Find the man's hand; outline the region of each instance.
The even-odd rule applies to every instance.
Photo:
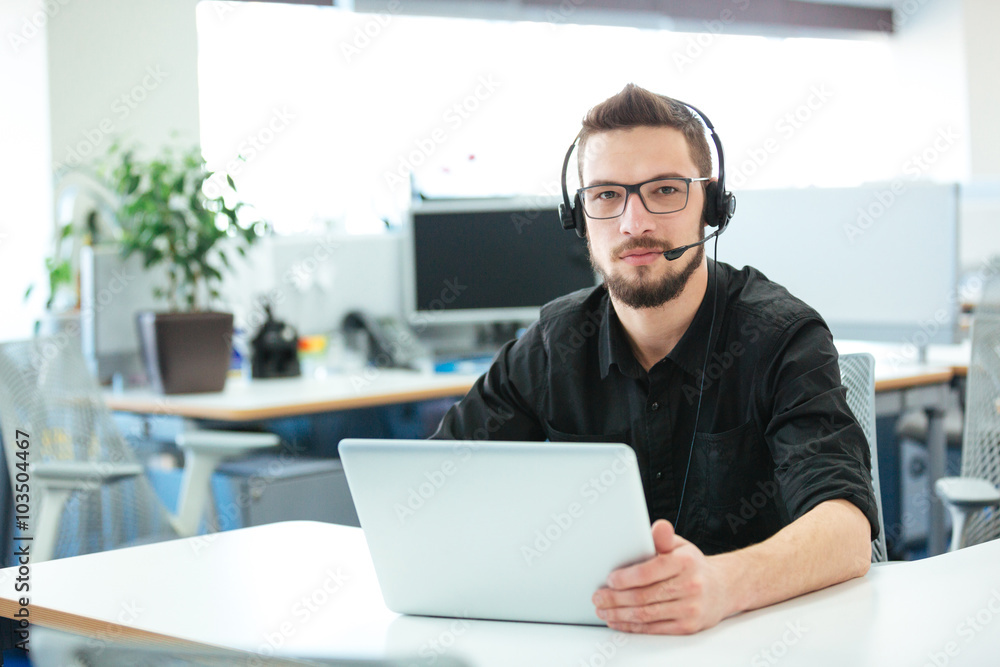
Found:
[[[651,528],[657,555],[646,561],[616,570],[609,575],[606,587],[600,589],[592,596],[598,614],[612,629],[629,632],[657,634],[691,634],[713,626],[735,611],[727,593],[723,573],[692,543],[676,534],[668,521],[658,519]]]

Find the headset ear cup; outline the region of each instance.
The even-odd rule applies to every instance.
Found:
[[[586,223],[581,200],[579,194],[576,194],[574,198],[572,213],[574,225],[577,235],[581,238],[586,238]]]
[[[724,192],[722,196],[722,207],[720,213],[720,221],[723,227],[727,227],[735,213],[736,205],[736,197],[730,192]]]
[[[714,227],[718,227],[722,221],[722,213],[719,209],[719,188],[717,182],[713,181],[708,183],[705,189],[705,199],[702,219],[708,225]]]

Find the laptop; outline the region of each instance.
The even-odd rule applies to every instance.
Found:
[[[624,444],[343,439],[338,446],[348,483],[368,545],[386,605],[397,613],[466,618],[603,625],[590,599],[613,569],[648,559],[655,554],[648,515],[634,451]]]

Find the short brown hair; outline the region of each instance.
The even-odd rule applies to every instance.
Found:
[[[712,172],[712,159],[703,123],[690,108],[674,99],[653,93],[629,82],[622,91],[590,109],[583,120],[578,147],[578,173],[582,184],[583,153],[586,142],[592,135],[607,131],[637,127],[670,127],[680,130],[686,139],[692,159],[701,177],[710,177]]]

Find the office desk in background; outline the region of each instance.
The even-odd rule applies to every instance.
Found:
[[[111,410],[146,415],[167,415],[234,425],[286,418],[316,416],[325,413],[463,396],[477,379],[477,375],[436,374],[390,369],[368,369],[345,375],[330,375],[323,379],[297,378],[229,382],[221,393],[162,396],[146,390],[132,389],[120,393],[106,391],[104,395]],[[926,363],[919,363],[903,345],[837,340],[840,353],[869,352],[875,356],[876,410],[879,417],[898,416],[909,410],[922,409],[928,416],[928,497],[934,499],[933,482],[947,473],[947,447],[944,426],[945,409],[953,378],[964,375],[970,356],[969,345],[931,346]],[[423,437],[424,433],[413,433],[399,436],[383,433],[366,433],[350,427],[341,434],[330,428],[312,428],[309,433],[322,432],[322,436],[305,436],[306,452],[329,453],[341,436]],[[931,501],[928,554],[943,553],[946,543],[944,509],[938,501]],[[888,528],[892,528],[901,518],[887,517]],[[899,462],[898,452],[893,453],[892,461]]]
[[[110,410],[143,414],[175,415],[187,418],[237,422],[253,421],[451,397],[458,397],[465,394],[479,376],[471,375],[422,373],[406,370],[370,368],[342,375],[331,374],[324,378],[284,378],[260,380],[229,380],[223,392],[198,394],[161,395],[145,389],[129,389],[121,392],[105,391],[104,397]]]
[[[691,637],[630,636],[599,627],[401,616],[385,609],[362,530],[313,522],[287,522],[43,563],[31,566],[31,617],[35,624],[100,638],[113,637],[167,645],[176,641],[264,653],[308,657],[411,657],[415,664],[432,664],[446,654],[477,666],[586,665],[788,665],[874,667],[934,665],[973,666],[995,665],[1000,645],[1000,540],[921,561],[876,566],[863,578],[725,620],[720,625]],[[0,570],[0,615],[11,618],[18,607],[12,590],[16,569]]]

